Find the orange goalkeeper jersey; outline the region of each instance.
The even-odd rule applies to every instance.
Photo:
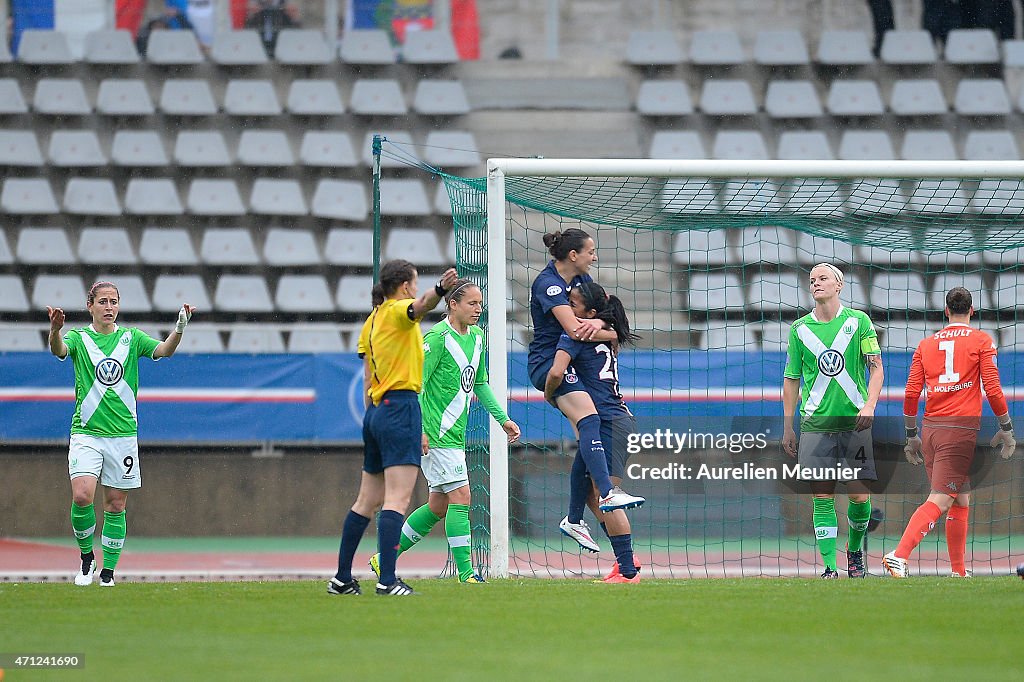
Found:
[[[983,385],[990,405],[996,415],[1007,414],[1008,406],[1001,387],[996,361],[996,347],[989,335],[966,324],[958,323],[949,325],[920,342],[913,356],[905,393],[904,415],[916,415],[921,390],[925,389],[925,420],[949,422],[971,428],[979,428],[982,408],[981,402]]]

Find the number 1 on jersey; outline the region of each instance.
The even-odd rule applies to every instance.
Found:
[[[954,357],[955,341],[951,340],[939,342],[938,347],[944,354],[945,363],[944,364],[944,373],[938,377],[938,382],[944,384],[958,382],[960,378],[960,374],[954,371],[953,363]]]

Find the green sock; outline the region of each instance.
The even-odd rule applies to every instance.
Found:
[[[838,522],[833,498],[817,498],[813,499],[813,521],[817,544],[824,563],[829,568],[836,571],[836,541],[838,529]]]
[[[852,500],[849,501],[847,512],[850,530],[849,531],[848,551],[860,551],[862,547],[862,541],[866,533],[871,511],[871,502],[869,497],[868,500],[859,503]]]
[[[82,554],[87,554],[93,551],[93,537],[96,526],[95,508],[92,504],[82,507],[72,503],[71,508],[71,521],[75,537]]]
[[[428,505],[424,504],[412,512],[406,519],[403,525],[398,552],[399,555],[406,551],[428,534],[440,518],[431,511]]]
[[[126,511],[115,513],[105,511],[101,539],[103,558],[103,568],[112,570],[116,568],[124,543],[126,535]]]
[[[457,567],[460,581],[464,582],[474,574],[471,557],[471,530],[468,505],[459,505],[449,504],[445,525],[449,546]]]

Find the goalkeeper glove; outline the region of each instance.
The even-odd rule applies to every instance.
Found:
[[[183,305],[179,312],[178,319],[175,328],[175,333],[182,334],[191,318],[191,314],[184,305]]]
[[[1016,446],[1016,441],[1012,430],[1007,431],[999,430],[993,437],[990,442],[990,446],[995,447],[1001,444],[1000,455],[1005,460],[1010,459],[1014,454]]]

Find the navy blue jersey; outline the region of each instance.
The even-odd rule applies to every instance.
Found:
[[[568,294],[571,290],[583,283],[593,281],[589,275],[575,276],[568,285],[555,268],[555,263],[552,259],[535,279],[532,285],[530,307],[534,336],[529,346],[528,363],[528,371],[532,376],[536,370],[543,368],[545,374],[553,361],[559,338],[564,330],[552,312],[553,308],[560,305],[569,306]]]
[[[632,415],[625,404],[619,389],[617,355],[612,351],[610,343],[601,342],[597,343],[577,341],[563,333],[559,339],[556,350],[564,351],[570,355],[571,361],[563,381],[571,382],[580,381],[590,396],[601,420],[610,420]]]

